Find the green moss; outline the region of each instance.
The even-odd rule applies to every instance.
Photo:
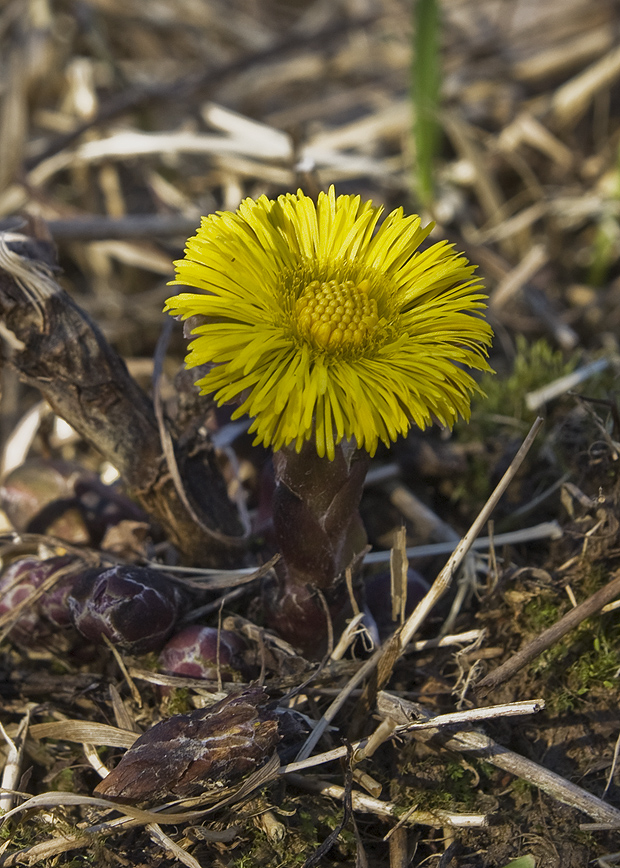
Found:
[[[166,699],[164,705],[166,716],[172,716],[178,714],[184,714],[194,709],[191,699],[191,692],[186,688],[174,688],[170,694]]]
[[[468,470],[452,489],[449,500],[478,512],[480,503],[486,500],[492,488],[493,467],[497,462],[501,462],[510,451],[514,440],[515,451],[539,412],[529,410],[525,399],[529,393],[574,370],[579,360],[578,354],[565,358],[561,350],[554,349],[544,338],[530,344],[521,334],[516,337],[516,352],[511,370],[504,373],[483,374],[479,385],[485,394],[474,396],[471,407],[471,417],[468,423],[457,423],[454,430],[455,438],[465,443],[484,444],[484,449],[473,451],[468,460]],[[528,458],[529,464],[534,460],[543,440],[539,438]]]
[[[302,805],[299,800],[292,798],[279,805],[278,813],[282,809],[286,825],[286,834],[282,841],[275,841],[268,838],[264,831],[249,824],[245,831],[249,841],[245,853],[232,864],[237,868],[244,868],[267,865],[277,868],[292,868],[303,865],[311,854],[317,849],[342,820],[343,812],[342,806],[335,806],[332,800],[317,796],[305,797]],[[343,829],[340,834],[331,852],[334,860],[345,859],[347,864],[355,858],[356,848],[355,836],[349,829]]]
[[[557,698],[556,703],[559,710],[571,710],[595,688],[613,689],[618,686],[614,679],[616,673],[620,667],[620,655],[617,648],[610,645],[601,630],[598,635],[590,636],[592,644],[591,649],[580,654],[574,662],[570,665],[566,674],[565,689]]]
[[[526,604],[521,622],[525,632],[537,635],[552,625],[560,619],[562,615],[556,598],[540,596]]]
[[[600,618],[585,622],[541,655],[531,666],[531,671],[535,674],[544,676],[546,683],[550,688],[546,696],[548,708],[554,713],[564,713],[573,710],[587,700],[589,694],[595,690],[618,691],[619,687],[616,675],[620,668],[620,626],[615,620]]]
[[[251,853],[245,854],[234,860],[233,865],[237,868],[255,868],[256,864],[254,856]]]
[[[518,429],[529,427],[538,413],[528,409],[526,405],[526,394],[538,389],[552,381],[573,371],[578,363],[578,356],[574,355],[566,360],[561,350],[554,349],[544,338],[530,344],[522,334],[516,337],[516,351],[512,371],[505,375],[484,374],[479,384],[487,397],[477,397],[472,403],[472,419],[468,428],[462,429],[468,439],[476,439],[481,437],[497,435],[498,423],[507,422]]]
[[[470,810],[475,804],[478,790],[474,785],[474,773],[461,763],[444,756],[437,757],[433,756],[416,761],[415,756],[401,767],[401,774],[397,777],[398,791],[392,795],[398,807],[397,816],[400,812],[400,806],[407,811],[413,803],[418,805],[421,810]]]
[[[0,841],[4,842],[8,839],[12,840],[9,852],[30,846],[34,843],[36,835],[35,828],[32,822],[12,822],[10,818],[8,821],[0,826]],[[0,814],[6,813],[3,810]]]

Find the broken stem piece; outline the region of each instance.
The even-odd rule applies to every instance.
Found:
[[[243,532],[236,511],[230,502],[212,450],[193,456],[189,448],[176,453],[177,465],[195,512],[202,518],[199,528],[178,495],[165,461],[152,403],[130,376],[124,362],[108,344],[99,329],[56,282],[54,252],[49,241],[9,232],[0,234],[0,320],[13,339],[5,356],[22,380],[38,389],[56,412],[117,468],[130,494],[156,520],[186,560],[232,566],[244,546]]]

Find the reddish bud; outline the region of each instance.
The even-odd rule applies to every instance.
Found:
[[[241,673],[245,667],[242,655],[247,646],[235,632],[204,626],[193,625],[186,628],[169,640],[161,653],[159,660],[161,669],[168,674],[215,681],[218,677],[218,663],[222,680],[227,681],[241,680]]]
[[[103,635],[119,647],[133,653],[143,653],[160,649],[174,628],[183,600],[172,578],[152,569],[130,565],[118,565],[105,570],[91,569],[82,574],[76,582],[69,598],[69,602],[73,623],[83,636],[95,642],[103,642]]]
[[[67,627],[71,623],[66,601],[75,577],[74,573],[69,576],[59,578],[58,583],[22,610],[9,634],[10,638],[18,644],[26,645],[50,632],[50,627],[40,620],[42,614],[55,626]],[[56,572],[69,565],[73,560],[69,555],[41,560],[35,557],[27,557],[14,561],[4,570],[0,579],[0,616],[14,610],[20,603],[29,598]]]

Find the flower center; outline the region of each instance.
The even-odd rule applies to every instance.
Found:
[[[299,336],[313,343],[320,349],[331,350],[359,348],[368,342],[379,323],[378,309],[376,299],[369,297],[370,281],[362,280],[358,283],[348,280],[341,282],[334,280],[321,283],[316,280],[307,285],[295,304],[295,315]]]

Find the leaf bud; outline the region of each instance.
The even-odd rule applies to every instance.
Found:
[[[239,681],[243,679],[247,669],[243,659],[243,654],[247,647],[243,639],[233,632],[206,626],[193,625],[183,629],[169,640],[160,655],[159,660],[162,671],[168,674],[214,681],[218,679],[218,668],[223,681]]]
[[[107,569],[93,569],[85,571],[78,579],[69,598],[69,605],[74,625],[85,638],[101,644],[104,636],[120,648],[132,653],[143,653],[160,650],[174,628],[182,606],[182,596],[172,578],[150,568],[132,565],[117,565]]]
[[[41,615],[56,627],[68,627],[71,622],[68,609],[67,598],[75,579],[75,571],[69,575],[60,577],[57,583],[41,596],[36,598],[19,612],[18,616],[8,635],[10,639],[20,645],[27,645],[51,632],[51,626],[42,621]],[[18,605],[34,595],[44,582],[51,578],[54,573],[70,565],[74,559],[68,555],[43,559],[31,556],[21,558],[12,562],[0,575],[0,616],[13,611]]]

